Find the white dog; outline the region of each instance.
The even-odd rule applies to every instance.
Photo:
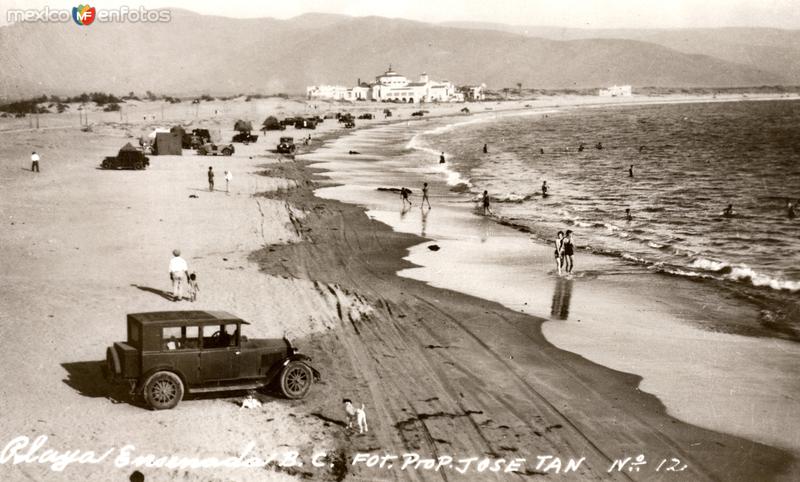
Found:
[[[366,414],[364,404],[359,408],[354,407],[350,399],[343,399],[344,407],[348,420],[347,428],[352,430],[354,420],[358,428],[360,433],[368,432],[368,427],[366,418]]]

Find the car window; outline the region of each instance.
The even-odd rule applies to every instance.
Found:
[[[199,327],[195,326],[186,326],[182,327],[166,327],[162,328],[162,349],[167,351],[191,349],[197,349],[199,346]]]
[[[176,350],[181,348],[182,346],[181,340],[182,336],[181,331],[181,327],[163,327],[162,330],[162,348],[165,350]]]
[[[203,326],[203,346],[205,349],[212,348],[224,348],[237,346],[239,333],[237,329],[238,325],[234,323],[229,324],[215,325],[209,325]]]

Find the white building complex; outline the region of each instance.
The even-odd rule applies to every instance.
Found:
[[[364,100],[398,102],[408,103],[429,102],[463,102],[465,98],[465,93],[459,90],[451,81],[432,81],[426,73],[420,75],[418,81],[413,82],[392,70],[390,65],[388,70],[375,78],[373,83],[363,83],[359,81],[358,85],[352,88],[340,86],[322,85],[307,87],[307,98],[312,99],[343,100],[351,101]],[[472,100],[483,100],[483,86],[467,87],[467,96]]]
[[[611,87],[606,89],[599,89],[598,95],[602,97],[628,97],[632,96],[632,89],[631,85],[625,85],[619,86],[615,85]]]

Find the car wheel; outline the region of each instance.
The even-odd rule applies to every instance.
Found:
[[[171,372],[155,372],[145,383],[143,395],[145,400],[150,407],[156,410],[171,409],[178,405],[183,396],[184,388],[182,381],[177,375]]]
[[[280,379],[281,391],[288,399],[299,399],[304,397],[309,390],[313,382],[313,374],[309,366],[301,362],[291,361],[283,370]]]
[[[230,148],[226,148],[222,150],[222,154],[226,156],[228,156],[232,155],[233,152],[232,151]]]
[[[108,169],[111,167],[109,161],[105,160],[101,163],[102,168],[107,169]]]
[[[144,164],[140,161],[136,161],[134,165],[134,167],[136,170],[140,170],[144,168]]]

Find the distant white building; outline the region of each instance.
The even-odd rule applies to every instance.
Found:
[[[371,83],[359,83],[356,87],[350,88],[324,85],[307,87],[307,98],[312,99],[347,100],[351,101],[360,100],[386,101],[407,103],[430,102],[464,102],[464,94],[458,90],[452,82],[446,81],[432,81],[426,73],[421,74],[418,81],[414,82],[392,70],[391,67],[381,75],[375,77],[375,81]]]
[[[484,90],[486,85],[482,84],[478,86],[468,86],[461,88],[467,101],[481,101],[485,99]]]
[[[599,89],[598,95],[602,97],[628,97],[632,96],[632,89],[631,85],[625,85],[619,86],[615,85],[606,89]]]

